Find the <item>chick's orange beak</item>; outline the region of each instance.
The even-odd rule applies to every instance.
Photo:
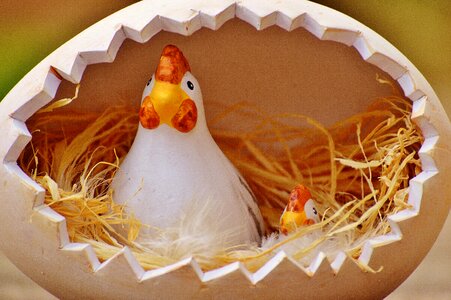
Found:
[[[182,132],[189,132],[194,128],[197,121],[197,109],[196,105],[183,90],[181,87],[181,81],[185,73],[190,70],[189,64],[181,51],[176,46],[168,45],[163,50],[155,76],[156,81],[152,90],[149,95],[145,97],[142,103],[139,115],[141,124],[144,128],[151,129],[157,128],[161,124],[166,124]]]
[[[280,222],[280,231],[284,234],[286,235],[290,232],[294,231],[299,227],[303,226],[307,219],[304,211],[299,212],[289,211],[284,211],[284,212],[281,217]]]

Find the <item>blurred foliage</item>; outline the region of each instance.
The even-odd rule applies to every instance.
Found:
[[[399,49],[422,73],[433,87],[449,115],[451,115],[451,25],[451,1],[447,0],[364,0],[315,0],[314,2],[336,9],[356,19],[377,32]]]
[[[428,79],[441,98],[447,111],[451,113],[451,92],[449,74],[451,74],[451,10],[450,0],[382,0],[316,0],[315,2],[331,7],[353,17],[379,33],[392,43],[412,61]],[[133,0],[114,1],[110,0],[81,0],[77,1],[71,0],[62,1],[52,0],[38,2],[31,0],[0,0],[0,60],[2,65],[0,69],[0,99],[34,66],[59,46],[93,23],[114,12],[137,1]]]
[[[122,0],[118,1],[106,0],[67,0],[63,1],[55,0],[36,1],[32,0],[0,0],[0,50],[0,60],[1,64],[0,71],[0,99],[4,98],[8,91],[30,70],[43,59],[61,45],[92,24],[116,11],[138,1],[134,0]]]

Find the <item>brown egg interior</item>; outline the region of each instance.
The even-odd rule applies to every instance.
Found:
[[[289,32],[275,26],[259,31],[243,21],[231,20],[216,31],[203,28],[188,37],[168,32],[160,32],[144,45],[130,40],[124,42],[112,64],[105,63],[88,66],[83,76],[78,99],[65,109],[80,112],[100,112],[110,106],[120,104],[131,104],[139,106],[143,89],[155,70],[163,47],[168,44],[177,45],[188,59],[193,73],[201,85],[207,120],[218,112],[217,102],[229,105],[239,102],[253,103],[267,111],[277,113],[300,113],[311,117],[326,125],[330,125],[365,109],[374,98],[387,96],[393,94],[392,87],[379,83],[375,77],[380,76],[393,82],[394,86],[399,87],[385,72],[363,60],[355,48],[333,41],[321,41],[304,29],[299,29]],[[75,86],[65,81],[61,84],[55,99],[73,96]],[[239,123],[229,123],[231,129]]]

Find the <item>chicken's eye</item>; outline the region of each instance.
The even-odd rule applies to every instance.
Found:
[[[152,80],[152,78],[150,78],[146,85],[147,86],[149,86]]]
[[[316,216],[318,214],[316,208],[313,207],[313,211]]]
[[[190,80],[189,82],[188,80],[187,85],[190,90],[193,90],[194,89],[194,85]]]

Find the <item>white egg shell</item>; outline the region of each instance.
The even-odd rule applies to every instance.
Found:
[[[306,1],[273,0],[211,1],[179,0],[172,1],[155,0],[139,2],[106,18],[78,35],[50,55],[25,76],[0,104],[0,129],[2,136],[0,147],[0,228],[1,250],[28,276],[58,297],[80,299],[153,298],[187,298],[226,299],[240,297],[248,299],[303,298],[382,298],[393,290],[415,269],[432,245],[449,211],[451,164],[449,154],[451,141],[449,120],[432,88],[415,67],[394,47],[374,32],[351,18],[328,8]],[[281,251],[254,274],[237,262],[209,272],[203,272],[192,257],[158,270],[144,271],[127,248],[101,264],[90,245],[70,243],[64,218],[43,204],[44,190],[22,172],[15,161],[31,137],[24,122],[40,108],[62,93],[72,90],[62,79],[82,84],[78,105],[99,111],[119,92],[123,92],[127,99],[139,99],[142,88],[154,68],[148,64],[156,59],[164,44],[176,43],[189,58],[197,77],[201,81],[205,99],[228,101],[256,100],[265,108],[291,110],[313,115],[322,122],[337,120],[356,112],[367,104],[360,100],[380,96],[381,90],[372,86],[375,70],[384,71],[396,81],[413,104],[412,118],[422,129],[425,139],[419,154],[423,165],[423,172],[411,180],[409,202],[413,208],[401,211],[389,218],[392,230],[389,234],[367,241],[359,258],[361,264],[384,268],[379,274],[365,273],[342,253],[329,261],[322,253],[307,267],[298,266]],[[311,57],[309,61],[292,59],[304,55]],[[114,61],[112,65],[97,64]],[[316,73],[307,72],[313,67]]]

